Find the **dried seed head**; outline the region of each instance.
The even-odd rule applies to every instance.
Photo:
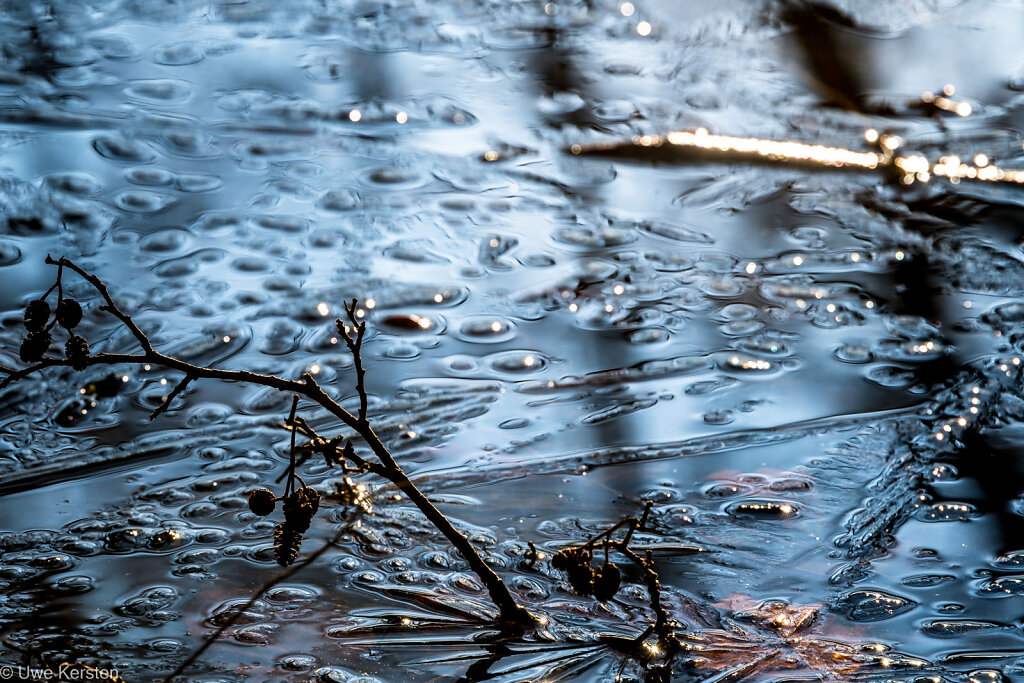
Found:
[[[81,322],[83,314],[80,304],[75,299],[61,299],[58,304],[56,313],[56,317],[59,324],[66,329],[71,330]]]
[[[614,563],[606,562],[594,571],[594,580],[593,595],[600,601],[605,602],[612,599],[620,588],[621,582],[621,573],[618,567]]]
[[[274,510],[276,506],[276,501],[273,492],[266,488],[256,488],[250,494],[248,500],[248,504],[251,511],[255,514],[261,516],[265,516],[271,514]]]
[[[554,569],[565,571],[570,571],[575,568],[590,564],[591,554],[587,548],[567,548],[557,552],[552,556],[551,563]]]
[[[319,508],[319,493],[310,487],[302,487],[295,491],[285,499],[283,506],[285,521],[291,527],[300,532],[306,531],[309,527],[313,517]]]
[[[88,367],[89,349],[87,341],[82,337],[78,335],[73,335],[67,341],[65,345],[65,354],[74,369],[80,371]]]
[[[294,563],[298,556],[302,538],[302,532],[297,530],[292,527],[286,521],[277,524],[274,528],[273,537],[275,558],[281,566],[289,566]]]
[[[43,299],[32,300],[27,306],[24,315],[25,327],[31,332],[36,332],[42,330],[46,325],[49,319],[51,310],[49,304]]]
[[[24,340],[20,348],[19,356],[22,362],[29,363],[40,361],[48,350],[52,342],[51,334],[44,330],[38,330],[29,333]]]
[[[584,596],[592,595],[594,591],[594,572],[590,564],[574,566],[567,571],[569,582],[573,590],[577,595]]]

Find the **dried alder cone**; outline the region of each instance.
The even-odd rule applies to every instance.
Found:
[[[42,361],[53,342],[50,330],[58,324],[69,332],[70,336],[65,344],[65,356],[72,368],[78,371],[84,370],[87,366],[90,353],[88,343],[84,337],[73,334],[74,328],[81,322],[83,315],[82,307],[76,300],[63,297],[61,280],[63,269],[58,272],[57,280],[42,298],[30,301],[27,305],[24,314],[24,324],[28,332],[19,349],[19,357],[23,363],[36,363]],[[46,298],[54,288],[58,289],[59,298],[56,312],[51,323],[51,308]]]
[[[30,363],[40,361],[49,349],[52,343],[52,337],[48,331],[42,329],[30,332],[23,341],[20,348],[19,355],[22,362]]]
[[[285,499],[283,506],[286,524],[301,532],[307,531],[319,507],[319,494],[314,488],[304,486],[295,491]]]
[[[46,325],[50,316],[50,306],[45,300],[41,299],[31,301],[27,306],[24,314],[25,328],[31,332],[37,332],[42,330]]]
[[[88,366],[89,348],[87,341],[82,337],[78,335],[72,335],[65,344],[65,352],[66,358],[70,361],[72,368],[78,371],[84,370]]]
[[[621,572],[615,564],[607,561],[595,570],[591,566],[592,555],[587,547],[575,547],[561,550],[554,554],[551,560],[552,567],[566,572],[570,584],[576,594],[582,596],[593,596],[603,602],[611,600],[618,591],[621,584]]]
[[[58,304],[56,318],[59,324],[66,329],[71,330],[81,322],[83,314],[81,306],[76,300],[70,299],[61,299]]]
[[[612,599],[618,591],[621,585],[621,572],[617,565],[606,561],[603,565],[599,567],[594,571],[593,587],[593,593],[595,598],[602,602],[606,602]]]
[[[274,527],[273,536],[275,558],[280,565],[287,567],[294,563],[298,556],[302,539],[302,532],[295,529],[286,522],[280,522]]]
[[[251,511],[258,516],[266,516],[272,513],[276,507],[276,498],[271,490],[264,488],[257,488],[250,493],[248,500],[248,504]]]

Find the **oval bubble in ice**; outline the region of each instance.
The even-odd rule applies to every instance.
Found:
[[[92,146],[100,156],[113,161],[128,163],[137,163],[153,161],[157,155],[149,146],[144,143],[121,136],[112,134],[103,134],[95,137],[92,142]]]
[[[493,317],[479,317],[465,320],[459,328],[458,337],[466,341],[478,343],[496,343],[506,341],[514,337],[515,333],[515,325],[511,320]]]
[[[197,63],[205,58],[200,46],[195,41],[180,41],[160,45],[154,48],[152,58],[155,63],[170,66],[182,66]]]
[[[749,517],[770,520],[785,520],[797,517],[799,513],[799,509],[793,502],[763,499],[747,499],[726,505],[725,510],[730,516],[739,518],[744,517]]]
[[[724,425],[732,423],[735,419],[733,412],[729,410],[714,410],[705,413],[703,418],[705,423],[713,425]]]
[[[157,230],[141,238],[138,243],[138,248],[143,252],[168,254],[182,250],[191,242],[191,234],[186,230],[175,227],[166,227]]]
[[[873,360],[873,356],[869,348],[864,344],[847,343],[839,347],[833,352],[836,359],[842,362],[852,364],[859,364],[871,362]]]
[[[192,85],[186,81],[178,79],[141,79],[131,81],[124,87],[123,92],[127,97],[165,103],[179,103],[188,99],[192,91]]]
[[[945,522],[966,521],[978,517],[980,514],[976,507],[968,503],[958,502],[939,502],[923,506],[917,512],[917,518],[925,522]]]
[[[394,333],[417,334],[435,334],[444,331],[444,322],[439,316],[428,316],[411,313],[407,314],[394,314],[383,316],[376,321],[384,330]]]
[[[850,620],[863,623],[886,620],[913,610],[918,603],[908,598],[880,590],[864,589],[858,589],[847,593],[841,596],[838,601],[838,608],[845,613]]]
[[[198,193],[209,192],[218,189],[223,186],[223,181],[217,176],[201,174],[180,174],[176,180],[176,186],[180,191],[190,193]]]
[[[172,196],[144,190],[129,190],[117,194],[114,199],[116,205],[127,212],[144,214],[161,212],[174,204],[175,200]]]
[[[139,185],[150,186],[166,186],[172,184],[175,178],[174,174],[166,169],[154,167],[137,167],[126,170],[125,174],[125,178],[128,182]]]
[[[489,364],[491,368],[503,373],[520,374],[536,372],[542,370],[547,367],[548,361],[546,357],[536,351],[524,350],[513,350],[494,354],[488,357]]]

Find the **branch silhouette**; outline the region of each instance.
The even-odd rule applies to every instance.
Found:
[[[341,437],[330,438],[319,435],[293,411],[285,425],[295,435],[300,432],[312,440],[305,448],[323,452],[330,464],[340,466],[347,473],[346,461],[351,461],[359,471],[365,470],[390,481],[402,492],[460,553],[485,586],[491,600],[499,610],[499,621],[507,628],[527,629],[535,626],[536,618],[514,599],[503,581],[486,563],[466,536],[416,487],[372,428],[367,416],[368,398],[365,389],[361,351],[366,326],[356,299],[345,304],[346,320],[336,320],[337,329],[351,352],[356,370],[356,390],[359,396],[359,414],[353,414],[329,396],[310,373],[303,373],[299,381],[243,370],[228,370],[193,364],[158,351],[138,324],[116,304],[106,284],[68,258],[47,256],[45,263],[59,267],[57,281],[41,299],[30,303],[26,314],[27,340],[22,346],[21,358],[30,365],[21,369],[2,367],[0,371],[6,375],[0,382],[0,389],[50,367],[72,367],[78,370],[101,365],[152,365],[180,372],[185,375],[150,416],[152,420],[167,410],[173,400],[192,382],[200,378],[260,385],[306,398],[337,418],[363,440],[376,458],[376,463],[357,456],[350,445],[338,453]],[[47,356],[51,342],[49,331],[58,321],[71,335],[78,320],[61,319],[61,308],[72,308],[63,294],[62,277],[65,269],[76,273],[92,286],[104,300],[99,310],[110,314],[129,330],[143,353],[102,353],[90,355],[84,339],[75,335],[76,346],[69,341],[64,358]],[[290,510],[304,509],[299,516],[315,513],[319,501],[309,499],[315,492],[304,485],[285,498],[286,525]],[[47,327],[50,310],[45,300],[56,287],[58,294],[57,319]],[[286,492],[292,489],[296,450],[293,446]],[[260,502],[272,505],[276,498],[271,497]]]

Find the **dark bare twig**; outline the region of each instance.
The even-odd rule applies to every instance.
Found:
[[[623,554],[641,569],[648,590],[651,607],[655,614],[656,621],[653,630],[661,637],[665,637],[670,633],[668,627],[670,619],[661,602],[661,589],[659,575],[655,569],[651,550],[647,550],[644,558],[628,547],[636,530],[645,528],[653,503],[648,500],[641,518],[631,517],[625,518],[608,529],[597,534],[585,545],[589,548],[596,547],[615,550]],[[623,527],[627,528],[626,534],[619,542],[611,538],[612,534]]]
[[[356,374],[356,389],[360,400],[360,404],[358,416],[361,423],[367,423],[368,400],[364,383],[365,370],[362,364],[361,349],[366,326],[365,321],[360,321],[356,313],[358,300],[354,298],[344,304],[347,317],[356,331],[356,336],[354,341],[345,323],[339,319],[335,321],[338,331],[346,343],[353,357]]]
[[[290,439],[289,462],[285,487],[286,498],[293,488],[293,479],[295,478],[296,452],[296,431],[292,429]],[[287,423],[294,424],[299,399],[299,395],[294,395],[293,398],[289,416]]]
[[[589,594],[590,590],[603,601],[610,598],[599,596],[596,577],[591,584],[589,577],[598,575],[591,574],[589,564],[595,550],[605,550],[605,564],[601,571],[610,566],[609,551],[617,551],[626,557],[640,569],[649,595],[650,606],[656,620],[622,649],[627,654],[649,660],[649,654],[639,654],[644,643],[652,634],[656,635],[665,652],[664,663],[657,666],[666,666],[683,647],[675,632],[675,625],[665,609],[661,599],[661,583],[654,564],[652,550],[647,550],[643,558],[629,546],[636,531],[645,528],[653,504],[648,500],[641,518],[629,516],[595,535],[581,546],[560,550],[552,560],[552,564],[569,572],[570,583],[578,594]],[[612,534],[622,529],[626,530],[622,538],[617,541]],[[618,589],[618,570],[614,568],[615,583],[613,593]],[[583,572],[582,577],[587,580],[581,581],[579,572]]]
[[[150,422],[168,409],[173,399],[187,388],[188,384],[195,380],[195,376],[191,374],[186,374],[182,380],[177,383],[177,384],[156,409],[149,416]]]
[[[304,418],[296,416],[292,421],[296,428],[309,438],[311,442],[299,448],[307,448],[311,451],[319,452],[319,447],[337,449],[338,438],[329,439],[321,435],[306,422]],[[362,471],[368,471],[386,478],[386,472],[381,465],[364,459],[350,448],[345,451],[344,458],[355,463],[358,469],[350,470],[342,469],[347,473]]]
[[[527,558],[526,565],[528,568],[532,568],[535,564],[539,556],[535,543],[533,541],[529,541],[528,544],[529,551],[527,554],[528,560]]]
[[[96,354],[84,359],[84,366],[121,364],[156,365],[181,372],[196,379],[203,378],[260,385],[308,398],[356,432],[368,445],[379,463],[367,463],[368,469],[393,483],[410,500],[462,555],[485,586],[492,601],[499,609],[501,622],[508,627],[531,628],[537,620],[514,599],[502,580],[484,561],[467,537],[454,526],[413,483],[372,428],[366,418],[368,399],[362,377],[361,345],[366,323],[359,321],[355,339],[349,334],[346,341],[352,351],[357,371],[357,389],[360,399],[359,416],[354,415],[329,396],[310,373],[304,373],[299,381],[242,370],[227,370],[195,365],[155,350],[149,339],[129,315],[118,309],[104,282],[65,257],[56,260],[47,255],[46,263],[74,271],[94,287],[106,302],[100,309],[113,315],[131,332],[143,350],[143,354]],[[72,365],[71,359],[45,358],[29,367],[9,373],[0,383],[0,389],[46,368]],[[357,321],[354,300],[351,307],[351,317]],[[346,336],[344,325],[339,325],[339,332]]]

